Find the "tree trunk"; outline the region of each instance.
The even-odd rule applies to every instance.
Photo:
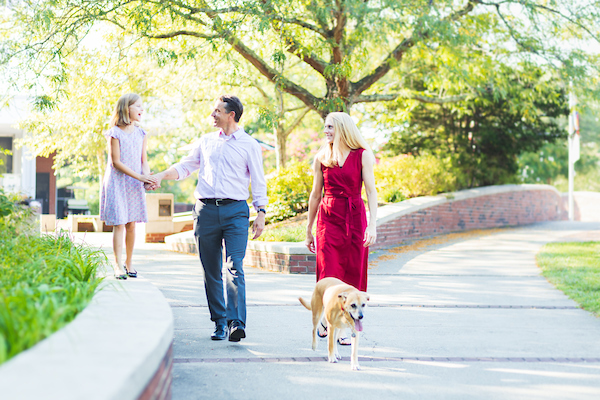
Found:
[[[285,168],[287,160],[287,153],[286,149],[287,143],[287,135],[283,126],[279,121],[275,130],[276,151],[277,165],[277,169]]]

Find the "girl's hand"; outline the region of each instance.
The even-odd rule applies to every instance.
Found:
[[[145,175],[141,174],[139,180],[141,181],[146,184],[146,183],[151,185],[156,186],[159,184],[160,180],[157,176],[153,175]]]
[[[376,226],[373,226],[369,225],[365,231],[363,242],[364,242],[363,245],[364,247],[368,247],[372,245],[376,242],[377,234],[376,230]]]
[[[313,253],[317,253],[316,252],[314,237],[311,232],[307,232],[305,243],[305,244],[309,250],[310,251]]]

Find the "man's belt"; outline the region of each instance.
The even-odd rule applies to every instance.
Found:
[[[241,200],[230,199],[226,199],[218,198],[220,199],[212,198],[203,198],[205,199],[198,199],[205,204],[212,204],[217,206],[221,206],[240,201]]]

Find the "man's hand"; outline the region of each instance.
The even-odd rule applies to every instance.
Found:
[[[265,223],[265,213],[263,212],[258,212],[258,214],[252,226],[252,231],[254,235],[252,239],[257,239],[262,233],[264,229]]]

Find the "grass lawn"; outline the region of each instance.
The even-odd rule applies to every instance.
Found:
[[[600,242],[566,242],[564,243],[549,243],[543,247],[537,256],[537,262],[546,278],[559,289],[563,291],[567,296],[577,302],[583,308],[600,317]]]

